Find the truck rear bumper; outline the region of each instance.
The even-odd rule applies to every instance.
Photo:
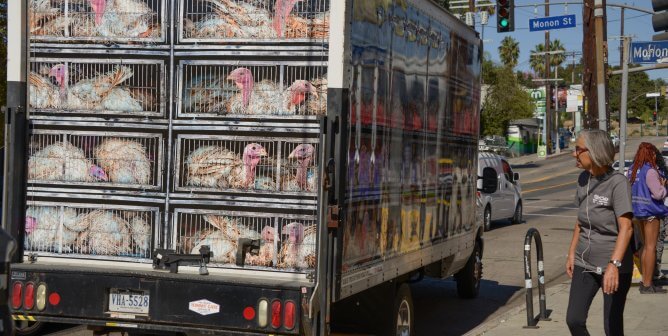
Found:
[[[23,289],[20,308],[14,310],[14,318],[50,322],[81,324],[117,328],[136,328],[152,330],[191,332],[222,335],[235,335],[298,334],[302,316],[302,307],[312,291],[299,282],[274,282],[267,280],[265,285],[261,285],[257,280],[250,284],[242,279],[238,281],[223,280],[219,277],[199,276],[188,274],[171,274],[160,271],[138,272],[119,271],[77,267],[61,267],[57,270],[26,264],[14,264],[12,270],[10,286],[20,283]],[[28,283],[36,288],[43,283],[46,287],[46,306],[40,311],[35,303],[33,308],[26,304]]]

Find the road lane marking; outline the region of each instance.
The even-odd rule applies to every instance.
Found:
[[[529,208],[548,209],[560,209],[573,210],[577,210],[580,209],[576,207],[560,206],[543,206],[529,205],[525,205],[524,208]]]
[[[533,216],[546,217],[550,217],[569,218],[577,218],[577,216],[573,215],[560,215],[542,214],[536,214],[526,213],[522,215],[525,216]]]
[[[580,170],[579,168],[574,168],[576,169],[570,169],[562,172],[558,174],[546,176],[535,180],[527,181],[521,181],[525,184],[536,183],[545,181],[554,178],[564,176],[569,174],[574,173]]]
[[[529,193],[537,191],[545,190],[549,189],[556,188],[569,185],[573,185],[575,183],[572,181],[569,182],[556,185],[549,186],[540,188],[536,188],[528,190],[524,190],[523,193]]]

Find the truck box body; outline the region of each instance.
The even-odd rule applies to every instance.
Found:
[[[28,127],[24,167],[25,202],[5,209],[5,223],[23,245],[22,261],[12,264],[11,282],[15,319],[155,330],[215,332],[226,334],[324,334],[331,306],[380,284],[420,272],[445,278],[463,268],[481,235],[475,218],[476,166],[482,49],[476,33],[429,0],[360,1],[302,0],[164,0],[50,1],[30,0],[27,23],[30,39],[24,78],[27,83]],[[9,4],[9,25],[20,24],[21,11]],[[170,273],[169,263],[181,257],[188,260]],[[214,255],[197,259],[207,245]],[[35,304],[33,295],[47,299],[44,305]],[[7,187],[4,198],[16,195]]]

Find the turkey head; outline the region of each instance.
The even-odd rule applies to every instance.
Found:
[[[107,5],[107,0],[89,0],[89,3],[95,14],[95,22],[98,26],[102,23],[102,19]]]
[[[296,3],[303,1],[304,0],[276,0],[274,7],[274,16],[272,24],[272,27],[275,31],[278,37],[280,38],[284,37],[284,31],[286,22]]]
[[[31,216],[26,216],[25,221],[25,233],[28,234],[32,233],[37,227],[38,226],[36,218]]]
[[[243,183],[244,187],[247,188],[255,185],[255,177],[256,167],[259,163],[262,157],[267,156],[267,152],[264,147],[259,144],[255,143],[251,143],[245,147],[242,158],[243,163],[244,167],[245,179]]]
[[[54,78],[60,88],[60,92],[61,96],[66,94],[66,88],[68,80],[68,69],[67,65],[63,64],[58,64],[53,66],[49,72],[49,76]]]
[[[241,90],[242,94],[242,98],[244,107],[247,108],[250,103],[251,93],[253,92],[254,84],[254,79],[252,73],[249,69],[241,67],[234,70],[228,75],[227,80],[234,81],[235,85]]]
[[[102,168],[96,165],[91,165],[89,172],[90,175],[95,178],[99,181],[103,181],[105,182],[109,181],[108,175],[106,173]]]
[[[299,187],[304,190],[308,190],[308,180],[307,182],[308,168],[312,161],[315,151],[315,147],[310,144],[301,144],[294,149],[288,156],[289,159],[296,159],[298,163],[298,167],[296,171],[296,180]]]
[[[292,110],[293,108],[298,107],[306,100],[307,94],[311,94],[316,98],[318,97],[318,93],[316,88],[309,81],[303,80],[296,80],[288,89],[289,95],[288,110]]]

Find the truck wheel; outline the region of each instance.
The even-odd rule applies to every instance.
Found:
[[[523,213],[522,203],[523,202],[519,201],[516,206],[516,208],[513,216],[511,219],[512,224],[521,224],[523,219],[522,211]]]
[[[28,336],[41,335],[42,328],[46,325],[42,322],[36,321],[14,321],[14,325],[15,331],[16,336]]]
[[[406,336],[412,336],[414,333],[414,319],[415,315],[411,292],[408,284],[405,283],[401,285],[396,293],[393,307],[391,329],[386,335]]]
[[[491,230],[491,209],[489,205],[485,208],[483,215],[483,225],[484,231],[488,231]]]
[[[469,299],[477,297],[479,293],[481,279],[482,277],[482,259],[481,247],[477,240],[476,241],[475,247],[464,268],[459,271],[455,276],[457,284],[457,291],[460,298]]]

